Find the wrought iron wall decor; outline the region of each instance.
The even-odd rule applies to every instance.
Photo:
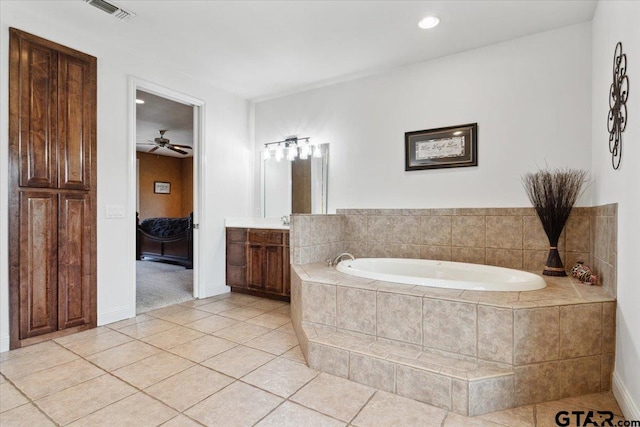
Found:
[[[626,54],[622,53],[622,43],[618,42],[615,48],[613,64],[613,81],[610,87],[609,98],[609,108],[607,127],[609,134],[609,150],[612,155],[612,165],[615,171],[619,168],[622,156],[622,133],[626,129],[627,119],[627,110],[626,103],[628,98],[629,88],[629,80],[627,74]]]

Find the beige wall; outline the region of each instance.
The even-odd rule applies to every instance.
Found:
[[[193,200],[192,179],[192,158],[185,159],[138,152],[137,157],[139,161],[139,186],[140,208],[139,216],[141,220],[154,217],[185,217],[192,211]],[[154,194],[154,181],[168,182],[171,184],[171,194]]]

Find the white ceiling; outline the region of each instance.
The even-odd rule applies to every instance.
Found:
[[[67,1],[21,1],[19,7],[36,10],[58,24],[86,30],[87,37],[107,38],[121,49],[130,50],[147,61],[210,82],[215,86],[250,99],[259,100],[428,60],[548,30],[591,20],[596,6],[596,0],[537,0],[379,1],[208,1],[174,0],[154,1],[114,0],[117,4],[137,14],[130,22],[122,22],[79,0]],[[437,15],[442,22],[434,30],[420,30],[416,23],[426,15]]]
[[[145,144],[160,136],[159,130],[166,130],[164,137],[170,140],[172,144],[187,145],[193,147],[193,107],[138,90],[136,94],[136,99],[143,99],[145,103],[136,105],[136,142],[141,145],[136,146],[136,151],[147,152],[155,146]],[[193,156],[193,150],[186,149],[187,155],[180,154],[166,148],[162,147],[152,153],[155,154],[182,158]]]

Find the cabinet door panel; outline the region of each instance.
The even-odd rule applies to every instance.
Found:
[[[58,75],[59,99],[59,146],[60,150],[59,183],[59,188],[88,190],[90,187],[92,122],[91,87],[91,70],[90,63],[64,54],[60,54]]]
[[[227,246],[227,263],[231,265],[240,266],[246,266],[246,245],[242,244],[228,243]]]
[[[265,271],[264,284],[265,290],[271,292],[279,294],[283,294],[283,246],[264,246],[265,267],[266,265]]]
[[[246,266],[239,266],[227,265],[226,273],[227,281],[227,286],[243,287],[247,287],[246,270]]]
[[[19,198],[20,220],[20,268],[20,303],[20,340],[57,330],[57,195],[48,193],[30,192],[20,192]]]
[[[260,245],[254,245],[250,244],[248,248],[248,286],[252,288],[260,289],[264,288],[263,280],[264,268],[263,247]]]
[[[58,254],[58,319],[59,329],[82,325],[90,323],[91,283],[91,265],[92,259],[91,244],[91,226],[92,218],[90,198],[84,194],[60,194],[59,209]]]
[[[48,48],[24,39],[20,39],[19,75],[19,112],[21,119],[18,123],[19,131],[19,140],[13,142],[18,144],[19,158],[19,187],[29,187],[55,188],[57,184],[57,157],[56,142],[57,134],[56,127],[57,121],[57,53]]]
[[[290,257],[290,247],[285,245],[283,255],[283,279],[284,295],[290,295],[290,288],[291,288],[290,284],[291,280],[290,278],[291,274]],[[287,232],[286,236],[288,241],[289,234]]]

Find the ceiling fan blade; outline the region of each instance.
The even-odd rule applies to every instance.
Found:
[[[189,149],[193,149],[191,148],[193,147],[184,145],[176,144],[170,144],[174,147]]]
[[[174,147],[173,145],[169,146],[166,146],[166,148],[184,155],[189,153],[187,153],[187,152]]]
[[[157,150],[159,149],[157,148],[161,148],[159,146],[155,146],[155,147],[148,151],[147,153],[151,153]]]
[[[151,142],[137,142],[136,145],[156,145],[155,143]]]

